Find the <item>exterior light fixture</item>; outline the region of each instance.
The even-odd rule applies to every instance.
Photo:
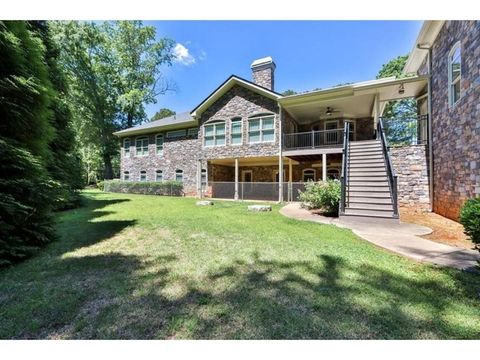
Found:
[[[332,109],[329,107],[327,107],[327,109],[325,113],[327,116],[331,116],[332,114]]]

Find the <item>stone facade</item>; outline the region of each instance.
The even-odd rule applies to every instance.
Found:
[[[427,154],[427,150],[425,145],[413,145],[409,146],[395,147],[390,149],[391,154],[392,164],[397,174],[398,198],[398,202],[399,206],[412,207],[428,210],[430,205],[428,167]]]
[[[252,68],[252,72],[253,82],[269,90],[274,90],[274,75],[275,67],[274,63],[270,63],[263,65]]]
[[[434,186],[433,197],[433,211],[439,214],[457,220],[462,205],[466,199],[480,195],[480,41],[480,21],[447,21],[436,38],[432,50],[432,74],[431,91],[433,164],[434,162],[433,181]],[[459,40],[461,44],[461,98],[453,107],[449,106],[448,97],[448,55],[451,49]],[[429,72],[425,62],[420,68],[420,73],[424,74]]]
[[[155,181],[157,169],[162,171],[164,180],[175,180],[176,170],[183,170],[183,174],[184,192],[188,195],[195,195],[196,191],[196,184],[197,162],[201,148],[200,143],[196,136],[185,137],[176,139],[168,139],[164,136],[163,155],[157,155],[156,150],[156,135],[162,133],[154,133],[156,134],[140,135],[133,137],[122,138],[122,146],[123,144],[123,139],[130,139],[130,157],[124,157],[122,148],[121,167],[121,179],[125,171],[129,171],[130,179],[134,181],[139,181],[141,171],[146,171],[147,181]],[[149,138],[148,155],[144,156],[135,156],[135,139],[146,136]]]

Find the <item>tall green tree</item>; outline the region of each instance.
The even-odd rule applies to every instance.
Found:
[[[162,119],[167,117],[172,116],[176,114],[176,112],[167,108],[162,108],[156,112],[152,117],[150,120],[153,121]]]
[[[409,144],[415,141],[417,125],[416,121],[417,113],[417,108],[416,101],[411,98],[404,99],[388,102],[383,113],[383,122],[386,135],[389,142],[395,145]],[[377,79],[393,76],[398,78],[402,78],[406,76],[403,71],[408,55],[403,55],[395,58],[387,63],[382,65],[382,67],[377,75]]]

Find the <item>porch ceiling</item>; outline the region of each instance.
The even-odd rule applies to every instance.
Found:
[[[278,165],[279,158],[276,156],[274,157],[251,157],[239,158],[239,166],[263,166]],[[208,162],[212,164],[227,166],[235,166],[235,158],[226,158],[224,159],[209,159]],[[289,161],[285,156],[283,161]],[[295,161],[294,164],[298,164]]]

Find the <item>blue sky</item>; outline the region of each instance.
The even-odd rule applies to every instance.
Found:
[[[233,74],[251,80],[250,64],[255,59],[271,55],[277,66],[275,74],[275,90],[281,92],[287,89],[301,91],[332,86],[342,83],[374,79],[381,66],[392,58],[409,52],[420,29],[422,23],[418,21],[147,21],[143,24],[156,26],[158,37],[171,37],[177,44],[178,60],[171,66],[163,69],[165,76],[176,84],[178,90],[158,97],[158,103],[147,105],[147,113],[150,118],[159,108],[166,107],[179,112],[191,110],[228,77]]]

